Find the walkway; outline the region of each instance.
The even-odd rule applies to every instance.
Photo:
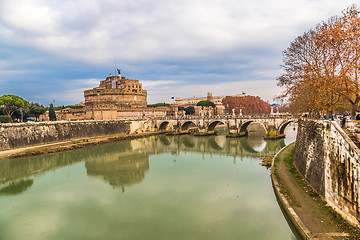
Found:
[[[328,240],[333,239],[360,239],[360,233],[348,224],[328,207],[324,203],[312,189],[306,183],[299,174],[293,164],[291,157],[296,144],[291,144],[278,154],[275,160],[273,167],[272,174],[274,186],[278,191],[280,196],[280,200],[285,198],[284,208],[289,212],[295,212],[295,220],[297,214],[300,227],[303,229],[307,239],[324,239]]]

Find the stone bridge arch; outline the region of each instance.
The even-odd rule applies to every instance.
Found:
[[[185,131],[189,129],[191,127],[198,127],[194,122],[189,120],[190,121],[186,121],[181,124],[180,129],[180,130]]]
[[[174,128],[172,124],[168,121],[164,121],[160,123],[158,129],[161,131],[169,130],[173,130]]]
[[[162,131],[166,130],[187,131],[194,127],[197,128],[200,133],[212,133],[218,125],[223,124],[228,127],[230,134],[242,136],[248,131],[248,126],[252,123],[257,123],[261,125],[265,131],[265,134],[269,134],[270,129],[275,129],[276,137],[278,138],[283,136],[285,128],[292,122],[297,122],[296,118],[289,116],[277,116],[270,115],[266,116],[254,116],[228,117],[230,116],[194,117],[187,118],[181,117],[173,117],[159,118],[152,120],[155,121],[154,125],[156,130]]]
[[[219,125],[224,125],[226,124],[222,121],[218,120],[211,122],[208,127],[207,129],[207,133],[208,132],[214,131],[216,126]]]
[[[291,123],[296,122],[298,121],[294,119],[290,119],[290,120],[285,121],[282,123],[280,125],[278,129],[279,134],[282,134],[280,135],[284,134],[285,128]]]
[[[266,126],[261,122],[259,122],[254,120],[250,120],[246,122],[244,122],[240,127],[240,131],[238,132],[246,132],[248,127],[251,123],[256,123],[262,126],[265,131],[265,134],[268,134],[268,130]]]

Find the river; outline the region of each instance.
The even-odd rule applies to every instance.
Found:
[[[260,165],[261,158],[275,153],[295,138],[295,130],[291,126],[286,129],[287,139],[266,141],[259,137],[229,138],[218,136],[197,137],[189,135],[175,136],[160,135],[139,139],[127,140],[65,152],[0,161],[0,240],[25,239],[192,239],[196,240],[227,239],[277,239],[297,239],[286,220],[276,200],[270,178],[270,170]]]

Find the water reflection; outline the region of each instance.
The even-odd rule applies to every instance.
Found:
[[[149,156],[164,153],[170,151],[176,155],[183,151],[196,152],[225,155],[234,157],[234,163],[236,163],[236,157],[240,155],[240,157],[251,157],[256,158],[273,154],[285,145],[284,140],[270,141],[266,141],[261,138],[228,138],[222,136],[195,137],[190,135],[172,136],[161,135],[142,139],[134,139],[134,140],[110,144],[105,148],[90,155],[85,158],[85,166],[87,170],[87,175],[92,176],[101,177],[113,187],[121,187],[124,192],[124,186],[140,183],[145,177],[146,172],[149,170]]]
[[[264,157],[275,153],[285,145],[284,139],[276,140],[266,140],[257,137],[241,138],[227,138],[224,136],[218,136],[198,137],[190,135],[173,136],[160,135],[151,137],[116,142],[99,146],[89,147],[72,151],[29,157],[13,159],[7,159],[0,161],[0,185],[16,181],[36,175],[40,175],[46,172],[85,161],[85,165],[88,175],[94,177],[100,177],[114,187],[124,188],[124,186],[141,182],[149,168],[149,156],[169,152],[178,155],[183,151],[188,152],[199,152],[203,154],[216,154],[230,156],[234,156],[234,163],[236,163],[236,158],[250,157],[255,158]]]
[[[81,150],[68,152],[61,152],[53,154],[49,154],[36,156],[10,159],[4,159],[0,160],[0,185],[26,178],[32,176],[36,175],[40,175],[51,170],[56,170],[56,169],[75,164],[83,160],[83,152],[82,148]]]
[[[0,205],[0,239],[180,239],[252,239],[264,239],[270,235],[272,239],[287,240],[293,236],[275,200],[269,176],[269,171],[258,164],[259,157],[277,152],[284,144],[284,140],[271,141],[249,138],[226,138],[222,136],[196,137],[188,135],[180,136],[171,136],[160,135],[146,138],[122,141],[65,152],[24,158],[0,161]],[[119,189],[126,190],[123,195]]]
[[[17,195],[24,192],[33,185],[33,181],[32,179],[29,179],[25,180],[20,180],[15,182],[11,182],[9,185],[4,187],[0,189],[0,196],[4,196]]]
[[[146,173],[149,169],[149,154],[134,154],[126,156],[119,156],[108,154],[103,158],[93,158],[85,160],[85,165],[87,172],[88,176],[100,176],[113,187],[121,187],[124,192],[124,186],[130,185],[141,182],[144,178]]]

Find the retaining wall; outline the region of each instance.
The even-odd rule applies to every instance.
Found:
[[[360,150],[351,140],[341,128],[337,122],[333,121],[299,120],[294,162],[299,171],[313,188],[325,201],[345,218],[354,225],[360,226],[360,212],[359,198],[360,192],[359,188]]]
[[[67,140],[74,138],[90,137],[114,134],[126,133],[130,133],[131,129],[131,122],[122,120],[103,120],[99,121],[65,121],[30,123],[6,124],[0,125],[0,150],[13,148],[30,145],[52,142]]]

